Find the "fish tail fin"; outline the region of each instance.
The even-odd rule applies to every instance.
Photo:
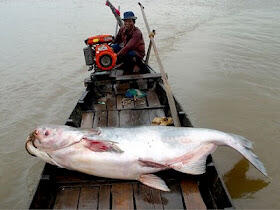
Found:
[[[260,171],[260,172],[266,176],[268,176],[268,175],[265,168],[263,164],[259,159],[257,155],[252,152],[254,151],[250,150],[254,147],[251,145],[253,145],[251,141],[250,141],[244,137],[234,134],[229,134],[233,140],[234,141],[225,141],[227,142],[227,146],[229,146],[233,148],[243,155],[246,159],[250,161],[254,167]]]
[[[240,144],[248,149],[253,149],[253,143],[249,140],[242,136],[230,133],[229,135],[231,136],[239,142]]]

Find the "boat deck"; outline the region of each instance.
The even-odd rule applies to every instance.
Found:
[[[85,186],[69,187],[62,187],[58,193],[54,208],[70,208],[111,209],[176,209],[193,208],[206,208],[204,203],[200,195],[198,187],[194,180],[185,181],[172,179],[165,173],[163,176],[168,179],[171,192],[163,192],[153,189],[135,181],[119,181],[106,180],[107,184],[95,184],[91,187],[86,184]],[[119,127],[145,125],[151,125],[152,121],[155,117],[165,117],[164,109],[155,91],[151,90],[146,91],[146,96],[140,100],[126,100],[121,87],[115,93],[110,91],[105,94],[105,96],[96,101],[92,105],[93,109],[82,114],[81,128],[110,127]],[[136,79],[136,75],[117,77],[116,81],[131,80]],[[65,201],[71,200],[71,206]],[[124,87],[125,90],[130,87]],[[197,199],[194,201],[189,201],[193,199]]]
[[[123,94],[113,95],[109,93],[106,96],[99,100],[99,104],[93,104],[93,110],[89,110],[82,114],[82,118],[81,127],[87,128],[96,127],[121,127],[130,126],[147,125],[151,125],[152,120],[156,117],[161,117],[165,116],[164,111],[164,106],[160,104],[159,100],[157,96],[154,91],[148,91],[147,96],[135,101],[126,99]]]
[[[205,205],[201,199],[199,191],[195,180],[188,176],[180,176],[176,173],[172,172],[167,173],[167,172],[158,173],[157,175],[163,178],[171,190],[170,192],[163,192],[144,185],[136,181],[117,180],[113,179],[107,179],[100,177],[91,176],[63,169],[57,169],[55,178],[57,183],[53,185],[50,183],[45,185],[45,188],[51,189],[54,193],[49,197],[45,197],[42,193],[39,201],[48,203],[52,200],[52,206],[45,206],[46,208],[63,209],[187,209],[206,209]],[[38,208],[35,206],[31,206],[31,208]],[[42,188],[40,192],[45,192]],[[40,206],[44,205],[40,202]]]
[[[163,179],[171,190],[170,192],[165,192],[150,188],[137,181],[118,180],[92,176],[46,164],[41,177],[40,183],[34,196],[30,208],[81,209],[206,209],[205,201],[214,209],[220,207],[211,201],[218,200],[215,194],[220,195],[223,190],[216,187],[216,192],[205,191],[207,199],[204,201],[201,196],[200,181],[200,177],[187,175],[173,170],[164,171],[155,174]],[[86,91],[80,99],[76,107],[66,123],[72,125],[75,121],[79,121],[80,128],[111,127],[122,127],[144,125],[151,125],[152,121],[155,117],[162,117],[166,115],[168,109],[162,99],[159,92],[156,91],[155,81],[161,77],[157,74],[135,75],[115,75],[111,82],[107,81],[103,83],[101,79],[98,80],[98,86],[103,94],[97,97],[95,92],[88,87]],[[146,91],[146,96],[140,100],[132,101],[125,99],[125,91],[129,88],[136,88]],[[89,87],[93,80],[88,80],[84,82]],[[213,183],[219,183],[218,177]],[[203,184],[207,185],[208,179]],[[94,95],[88,94],[93,91]],[[96,84],[92,85],[95,89]],[[93,99],[89,100],[89,98],[96,97]],[[226,206],[222,203],[220,206]]]

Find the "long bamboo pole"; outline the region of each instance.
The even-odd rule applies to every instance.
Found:
[[[147,19],[144,12],[144,8],[140,2],[138,3],[141,9],[144,20],[149,36],[150,39],[153,46],[154,52],[156,56],[158,64],[159,64],[160,68],[160,70],[163,82],[166,92],[170,109],[172,118],[173,118],[174,124],[176,127],[180,127],[181,126],[178,115],[176,107],[174,98],[171,91],[171,88],[167,80],[166,74],[160,58],[159,55],[156,45],[154,40],[153,35],[150,30],[147,20]]]
[[[117,35],[118,31],[118,27],[119,25],[117,20],[116,24],[115,33],[115,38]],[[118,11],[120,11],[120,6],[118,6]]]
[[[147,52],[145,62],[145,64],[148,64],[151,50],[152,45],[151,40],[150,40]],[[155,30],[152,31],[153,35],[155,35]]]

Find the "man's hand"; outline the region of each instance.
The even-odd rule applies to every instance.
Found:
[[[116,42],[115,41],[115,37],[113,35],[112,37],[112,43]]]

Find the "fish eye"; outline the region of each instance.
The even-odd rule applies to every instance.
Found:
[[[50,134],[49,131],[45,131],[44,135],[47,136]]]

